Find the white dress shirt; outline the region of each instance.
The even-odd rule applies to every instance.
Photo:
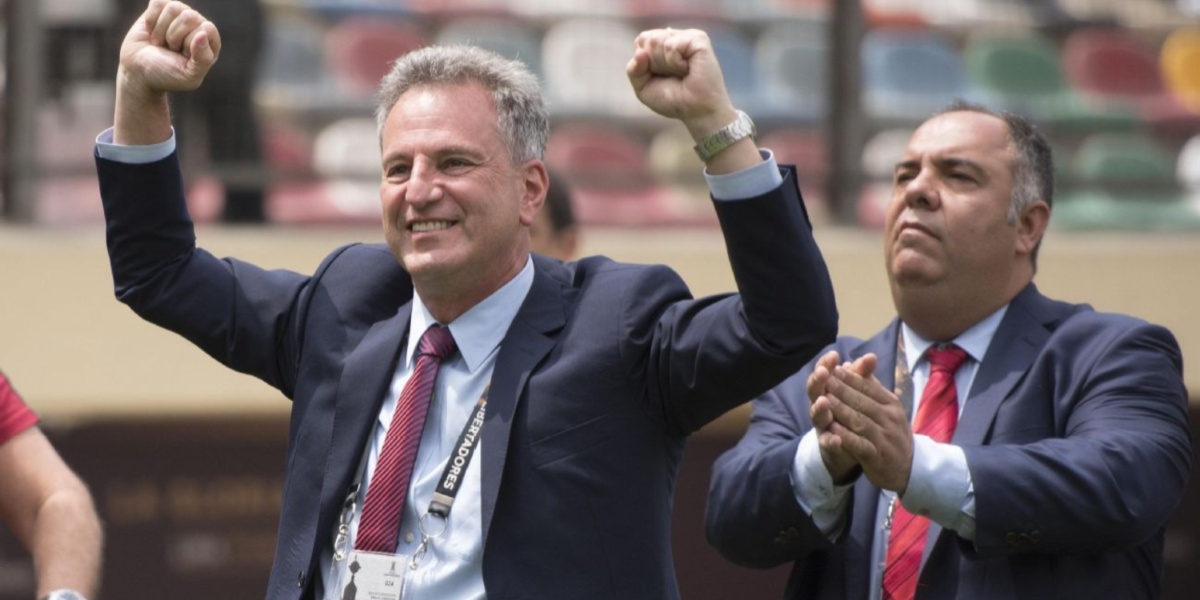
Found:
[[[973,487],[965,453],[956,445],[936,442],[924,435],[914,434],[913,461],[909,481],[900,503],[910,512],[926,516],[944,528],[953,530],[964,539],[973,540],[975,531],[975,504]],[[849,511],[849,492],[853,484],[835,486],[821,458],[816,429],[811,429],[801,438],[791,473],[791,480],[799,503],[812,517],[818,528],[832,541],[842,534]],[[1005,305],[951,341],[967,352],[969,358],[955,374],[959,414],[964,410],[974,378],[1008,306]],[[913,387],[913,404],[910,419],[916,414],[929,374],[929,365],[925,353],[935,342],[919,336],[906,325],[901,324],[901,334]],[[872,563],[878,566],[872,570],[871,599],[876,600],[881,597],[883,567],[886,557],[887,535],[877,534],[872,545]],[[880,495],[875,516],[881,530],[893,493],[884,491]]]

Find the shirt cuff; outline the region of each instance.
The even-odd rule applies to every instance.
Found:
[[[849,502],[849,492],[853,484],[835,485],[820,455],[817,430],[811,429],[802,437],[795,456],[791,473],[791,481],[798,503],[810,515],[818,529],[831,541],[835,541],[843,529]]]
[[[938,523],[944,528],[953,530],[961,537],[972,541],[975,532],[973,487],[965,455],[961,448],[954,445],[937,443],[926,435],[914,435],[913,461],[909,481],[901,501],[905,509],[914,514],[927,517]]]
[[[175,133],[172,126],[170,138],[162,142],[149,145],[121,145],[113,143],[113,128],[110,127],[98,135],[95,142],[97,154],[102,158],[116,162],[131,164],[146,164],[159,161],[171,155],[176,149]]]
[[[764,158],[763,162],[737,172],[718,175],[711,175],[705,170],[705,177],[713,198],[719,201],[737,201],[761,196],[779,187],[782,183],[783,179],[771,150],[759,148],[759,153]]]

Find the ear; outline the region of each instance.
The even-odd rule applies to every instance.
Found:
[[[1016,249],[1019,255],[1031,256],[1044,234],[1046,230],[1050,216],[1050,208],[1044,201],[1036,201],[1026,206],[1018,217],[1016,225],[1018,235]]]
[[[527,227],[531,226],[538,212],[542,209],[549,183],[547,170],[543,162],[538,159],[531,159],[519,167],[522,174],[522,179],[524,188],[521,200],[520,213],[520,223]]]

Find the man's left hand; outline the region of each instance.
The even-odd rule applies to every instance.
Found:
[[[830,424],[829,431],[839,439],[840,445],[857,459],[869,481],[878,487],[902,494],[906,488],[911,470],[913,451],[912,432],[904,409],[898,398],[872,377],[864,377],[843,366],[837,366],[826,383],[826,396],[830,401],[834,422]]]

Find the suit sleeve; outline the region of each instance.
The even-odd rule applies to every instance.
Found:
[[[659,310],[654,310],[656,293],[636,284],[623,303],[627,307],[622,316],[625,339],[621,348],[632,377],[646,379],[651,403],[662,410],[670,430],[681,435],[693,432],[727,411],[763,393],[800,369],[817,351],[833,341],[837,330],[837,314],[830,278],[812,234],[792,171],[788,170],[781,187],[760,197],[716,204],[739,294],[674,302]]]
[[[1039,409],[1052,412],[1054,432],[1037,431],[1035,423],[1046,423],[1046,415],[1032,416],[1027,428],[1009,426],[994,435],[988,446],[964,447],[976,495],[976,537],[973,548],[980,556],[991,557],[1027,552],[1085,554],[1126,550],[1146,542],[1162,528],[1181,497],[1191,466],[1191,443],[1187,420],[1187,394],[1182,381],[1180,352],[1174,337],[1165,329],[1123,318],[1089,313],[1060,327],[1047,351],[1058,355],[1047,357],[1051,365],[1021,387],[1027,392],[1052,394],[1052,406]],[[1017,405],[1028,412],[1036,407],[1029,403]]]
[[[755,400],[748,429],[739,442],[717,460],[713,467],[706,511],[706,535],[709,542],[723,557],[738,565],[756,568],[768,568],[803,558],[807,553],[830,544],[798,502],[791,478],[792,468],[800,439],[811,426],[807,416],[807,400],[804,386],[811,369],[807,368]]]
[[[143,318],[185,337],[222,363],[238,371],[256,376],[290,396],[296,374],[298,343],[295,327],[309,277],[286,271],[267,271],[235,259],[221,260],[196,247],[193,224],[187,212],[177,157],[173,154],[162,161],[138,165],[119,163],[96,157],[106,221],[107,244],[117,298]]]

